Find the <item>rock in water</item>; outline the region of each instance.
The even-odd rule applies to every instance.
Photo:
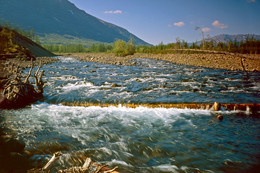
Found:
[[[213,111],[219,111],[221,107],[221,104],[218,102],[214,102],[213,107]]]

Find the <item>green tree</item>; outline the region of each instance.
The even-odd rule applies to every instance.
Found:
[[[135,52],[135,48],[136,50],[135,45],[133,39],[131,38],[128,42],[126,46],[127,46],[127,53],[126,51],[127,55],[133,55]]]
[[[126,48],[126,42],[122,40],[118,40],[114,42],[113,53],[118,56],[125,56],[127,55]]]

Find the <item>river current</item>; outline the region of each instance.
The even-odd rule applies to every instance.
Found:
[[[216,101],[223,103],[260,103],[260,72],[244,72],[220,70],[198,67],[179,65],[168,62],[149,59],[136,59],[136,66],[122,66],[85,62],[72,58],[58,57],[59,62],[43,66],[45,73],[44,80],[47,81],[43,100],[23,109],[15,110],[0,110],[1,116],[4,120],[1,125],[10,128],[22,140],[26,142],[26,149],[33,153],[31,159],[37,167],[44,165],[54,152],[61,151],[63,154],[51,171],[82,165],[85,157],[89,157],[98,162],[107,164],[111,167],[118,166],[120,172],[235,172],[249,171],[260,165],[260,119],[253,116],[248,112],[238,111],[227,111],[223,110],[216,112],[207,110],[152,108],[139,107],[135,108],[129,108],[119,105],[127,103],[212,103]],[[61,102],[116,103],[120,107],[104,107],[96,106],[84,107],[62,106]],[[223,121],[218,121],[215,117],[219,114],[224,116]]]

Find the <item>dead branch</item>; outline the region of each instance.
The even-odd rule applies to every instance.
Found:
[[[82,165],[83,170],[88,170],[91,163],[91,159],[89,158],[87,158],[83,166]]]
[[[98,166],[98,167],[95,173],[99,173],[100,172],[102,168],[106,167],[108,165],[101,165],[103,166]]]
[[[27,84],[31,75],[32,71],[34,67],[33,61],[31,59],[31,67],[28,74],[23,83],[26,84]]]
[[[90,158],[86,158],[86,159],[82,167],[72,167],[67,169],[59,170],[58,173],[85,173],[89,172],[89,173],[93,172],[97,173],[101,172],[106,173],[117,173],[119,172],[115,171],[118,167],[118,166],[110,170],[105,170],[107,171],[101,170],[104,168],[108,169],[107,166],[108,165],[100,165],[94,162],[92,162]],[[58,158],[62,155],[61,152],[57,152],[53,154],[53,156],[46,165],[42,168],[34,168],[30,170],[27,171],[27,173],[47,173],[51,171],[51,167]]]
[[[42,80],[42,78],[44,71],[43,71],[39,73],[41,66],[42,68],[42,63],[41,60],[38,68],[34,75],[36,88],[38,94],[39,93],[43,93],[44,83]]]
[[[59,157],[63,154],[61,152],[58,152],[54,153],[52,157],[49,161],[43,168],[43,170],[47,170],[51,169],[51,167],[56,160],[60,158]]]
[[[115,167],[114,168],[110,170],[104,171],[104,173],[110,173],[117,172],[115,170],[119,167],[117,166]]]

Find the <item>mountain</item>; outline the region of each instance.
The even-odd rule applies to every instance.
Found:
[[[237,42],[244,41],[245,41],[247,37],[252,38],[252,37],[257,40],[260,40],[260,35],[246,34],[229,35],[227,34],[220,34],[222,35],[218,35],[210,38],[205,39],[205,41],[209,41],[214,40],[216,42],[221,42],[226,43],[230,41],[234,42],[236,40]]]
[[[136,36],[127,31],[126,29],[104,21],[86,13],[85,11],[79,9],[72,3],[67,0],[0,0],[0,21],[7,22],[12,24],[23,28],[29,30],[33,29],[35,33],[36,33],[43,37],[47,34],[54,34],[62,36],[70,36],[95,41],[111,43],[118,39],[128,41],[131,37],[137,45],[143,44],[144,46],[149,44]]]

